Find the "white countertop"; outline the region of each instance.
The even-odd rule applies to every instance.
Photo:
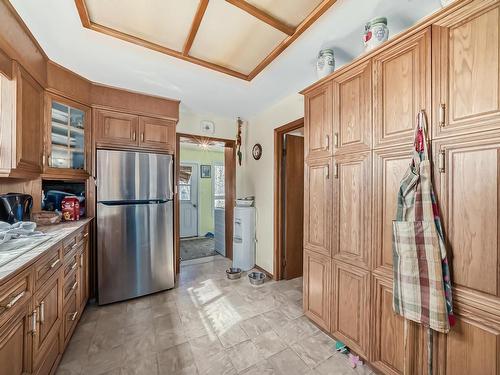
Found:
[[[2,265],[3,262],[0,259],[0,283],[7,279],[8,277],[33,263],[39,258],[48,250],[68,236],[75,232],[83,226],[91,221],[91,218],[85,218],[79,221],[65,222],[49,226],[41,226],[36,228],[37,231],[41,231],[47,233],[47,237],[33,237],[32,240],[24,238],[14,240],[19,246],[10,251],[15,251],[14,259]],[[6,246],[13,246],[7,242]]]

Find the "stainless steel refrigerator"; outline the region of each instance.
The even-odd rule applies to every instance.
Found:
[[[98,279],[98,304],[105,304],[133,298],[174,287],[173,222],[173,161],[170,155],[123,151],[97,150],[97,257]]]

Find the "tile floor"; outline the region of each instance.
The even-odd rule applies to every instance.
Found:
[[[209,256],[213,256],[217,254],[215,250],[215,238],[187,238],[180,240],[180,254],[181,260],[189,260],[196,259]]]
[[[136,374],[147,375],[210,374],[283,375],[370,374],[374,373],[366,366],[351,370],[346,356],[335,352],[335,342],[304,317],[302,311],[302,278],[278,282],[270,281],[259,287],[250,286],[246,277],[233,281],[225,279],[225,269],[230,265],[229,260],[216,256],[182,263],[179,287],[173,290],[121,303],[100,307],[90,305],[85,311],[60,364],[57,375],[71,375],[76,374],[94,375]]]

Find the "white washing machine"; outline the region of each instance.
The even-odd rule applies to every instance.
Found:
[[[255,265],[255,226],[256,222],[255,207],[235,207],[234,212],[233,248],[233,267],[240,268],[244,271],[251,270]]]

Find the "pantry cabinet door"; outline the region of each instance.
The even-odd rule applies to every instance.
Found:
[[[331,256],[331,236],[332,230],[331,226],[332,206],[332,158],[327,158],[307,162],[305,168],[305,178],[304,199],[305,203],[304,210],[304,246],[310,249],[327,256]]]
[[[400,183],[410,165],[412,158],[412,145],[396,148],[373,150],[373,175],[374,180],[373,189],[373,243],[373,269],[385,273],[389,276],[392,276],[393,253],[392,248],[392,221],[396,219],[397,204],[397,200]]]
[[[303,277],[304,299],[303,303],[305,314],[308,317],[321,327],[328,331],[330,327],[331,283],[331,258],[306,249],[304,251],[304,268]]]
[[[125,146],[134,147],[138,146],[138,124],[139,120],[138,116],[129,114],[103,110],[96,110],[95,120],[94,122],[95,126],[94,130],[96,135],[96,146]]]
[[[500,199],[499,195],[500,187],[500,136],[485,135],[483,136],[471,136],[445,141],[435,142],[433,147],[436,154],[434,159],[438,161],[436,176],[444,219],[444,227],[448,244],[447,249],[450,255],[452,280],[455,287],[500,297],[500,248],[499,237]]]
[[[423,374],[423,369],[421,365],[422,359],[422,353],[421,346],[418,344],[422,342],[422,331],[417,324],[407,321],[406,334],[405,333],[405,321],[401,316],[394,313],[392,305],[393,301],[392,287],[393,287],[391,279],[374,275],[371,280],[373,285],[372,292],[371,349],[371,364],[382,373],[391,375],[412,374]]]
[[[333,79],[333,138],[332,140],[334,153],[338,153],[370,150],[372,141],[371,80],[372,71],[370,62],[368,62],[357,66],[338,76]]]
[[[332,123],[333,119],[332,110],[333,103],[332,92],[332,85],[330,81],[324,85],[305,95],[305,159],[323,157],[332,155],[331,138],[332,140]]]
[[[401,42],[375,56],[373,60],[373,107],[374,129],[374,148],[393,145],[410,143],[413,142],[416,117],[420,110],[425,110],[429,117],[431,113],[431,38],[430,27]]]
[[[335,337],[340,339],[356,353],[368,358],[370,323],[369,325],[370,303],[370,272],[365,270],[333,260],[333,284],[332,302],[333,306],[332,319],[332,333]]]
[[[456,323],[447,335],[439,335],[436,347],[437,368],[435,373],[442,375],[458,375],[483,374],[500,375],[500,329],[499,318],[500,304],[497,302],[489,305],[496,311],[496,323],[491,320],[492,315],[489,313],[482,313],[475,310],[467,310],[467,317],[457,317]]]
[[[334,159],[332,176],[333,180],[333,202],[332,249],[334,258],[366,269],[370,269],[371,229],[371,152],[367,152],[344,155],[337,155]]]
[[[464,18],[454,18],[448,21],[444,21],[433,29],[433,52],[435,56],[433,66],[436,83],[435,101],[434,105],[436,122],[434,129],[435,137],[441,137],[469,133],[498,128],[498,121],[500,121],[500,30],[499,22],[500,18],[500,8],[498,4]]]
[[[154,149],[173,153],[175,150],[176,135],[175,130],[175,122],[173,121],[154,118],[146,117],[140,117],[139,121],[140,133],[140,146],[143,148]]]

